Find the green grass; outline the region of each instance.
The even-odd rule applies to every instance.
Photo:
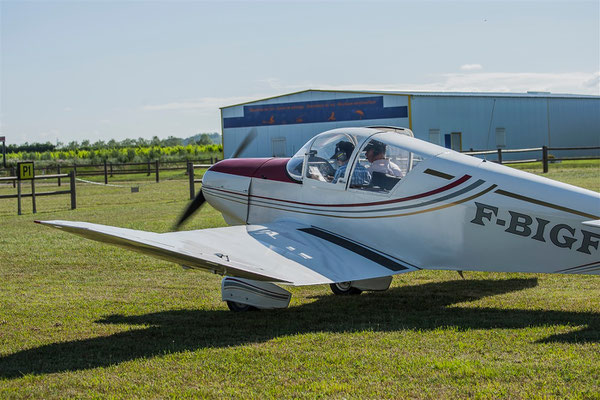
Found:
[[[78,185],[78,210],[69,211],[69,196],[38,197],[38,214],[31,214],[31,200],[24,200],[24,215],[16,216],[16,200],[0,200],[0,398],[341,398],[600,398],[600,278],[587,276],[467,273],[464,281],[452,272],[425,271],[397,276],[389,291],[345,298],[331,295],[328,286],[293,288],[290,309],[232,314],[220,300],[220,276],[189,270],[128,251],[84,239],[32,223],[36,219],[72,219],[161,232],[168,231],[187,202],[188,188],[184,177],[175,172],[156,185],[154,177],[132,176],[135,182],[118,182],[122,187]],[[551,166],[549,177],[584,182],[584,186],[598,191],[598,163],[590,168],[572,165]],[[220,215],[208,205],[186,228],[193,229],[225,225]],[[55,190],[49,183],[37,185],[38,191]],[[15,189],[2,185],[0,194],[13,193]],[[140,193],[131,193],[130,186],[140,186]]]
[[[569,161],[563,161],[555,163],[550,163],[547,174],[542,173],[542,162],[519,164],[512,164],[510,166],[524,171],[544,176],[552,179],[582,187],[592,190],[600,191],[600,160],[573,160]]]

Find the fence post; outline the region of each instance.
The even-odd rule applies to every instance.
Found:
[[[502,164],[503,160],[502,159],[502,149],[500,148],[497,149],[498,155],[498,163],[501,164]]]
[[[542,148],[543,156],[543,173],[547,173],[548,171],[548,148],[547,146],[543,146]]]
[[[18,215],[22,215],[21,192],[21,182],[20,178],[17,182],[17,189],[18,207]]]
[[[193,162],[188,162],[188,176],[189,180],[190,196],[190,200],[194,199],[195,194],[194,169]]]
[[[60,164],[58,164],[57,169],[57,174],[60,175],[61,173],[61,168]],[[58,181],[58,185],[60,188],[61,184],[61,179],[59,176]]]
[[[159,183],[159,160],[156,160],[155,163],[155,170],[156,178],[156,182]]]
[[[111,162],[109,166],[110,170],[110,177],[113,177],[113,163]]]
[[[11,176],[16,176],[16,169],[13,165],[13,167],[11,167],[11,173],[10,171]],[[13,188],[17,187],[16,186],[16,180],[13,180]]]
[[[36,207],[35,187],[35,176],[31,181],[32,199],[32,207],[34,215],[37,212]]]
[[[71,209],[76,209],[76,173],[73,169],[69,174],[70,181],[70,185],[71,205]]]
[[[104,178],[105,184],[108,184],[108,167],[107,162],[108,161],[104,160]]]
[[[211,158],[210,163],[213,164],[214,162],[212,155]]]
[[[151,161],[148,161],[147,164],[147,176],[150,176],[151,172]]]

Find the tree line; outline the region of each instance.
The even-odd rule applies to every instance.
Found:
[[[140,138],[136,139],[126,139],[119,141],[112,139],[108,141],[99,140],[93,143],[89,140],[84,140],[80,143],[76,141],[72,141],[68,143],[62,143],[52,144],[51,142],[41,143],[25,143],[21,145],[7,145],[6,150],[7,154],[16,153],[40,153],[60,151],[66,152],[79,150],[90,151],[136,148],[161,147],[161,148],[194,145],[202,146],[215,145],[221,145],[221,136],[217,133],[201,133],[185,139],[170,136],[165,139],[161,139],[155,136],[151,139]]]

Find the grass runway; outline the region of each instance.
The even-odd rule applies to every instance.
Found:
[[[396,276],[390,291],[343,298],[333,296],[327,286],[292,288],[292,301],[289,309],[233,314],[220,299],[220,276],[182,269],[176,265],[34,224],[35,219],[61,219],[78,220],[160,232],[167,232],[187,202],[188,184],[181,173],[172,173],[157,185],[152,178],[131,183],[126,176],[110,181],[124,187],[78,186],[78,210],[69,211],[69,195],[38,198],[36,215],[31,214],[31,200],[24,199],[24,215],[16,216],[16,200],[0,200],[0,398],[438,398],[600,398],[600,277],[560,275],[465,273],[466,281],[453,272],[423,271]],[[599,163],[565,163],[551,166],[550,177],[600,191]],[[220,214],[208,206],[185,227],[189,229],[225,226]],[[0,194],[14,193],[12,187],[0,185]],[[36,191],[55,190],[55,186],[38,185]],[[140,185],[140,193],[131,193],[130,186]]]

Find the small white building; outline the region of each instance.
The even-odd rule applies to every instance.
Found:
[[[505,93],[384,92],[308,90],[221,108],[223,141],[225,157],[230,156],[253,127],[257,130],[257,137],[240,155],[246,157],[287,157],[293,155],[305,142],[318,133],[339,127],[360,126],[397,126],[410,128],[417,138],[460,151],[471,150],[514,149],[546,146],[551,147],[571,147],[600,146],[600,96],[557,94],[545,92]],[[560,156],[575,155],[598,155],[598,150],[560,152]],[[511,158],[530,158],[533,156],[520,154]]]

